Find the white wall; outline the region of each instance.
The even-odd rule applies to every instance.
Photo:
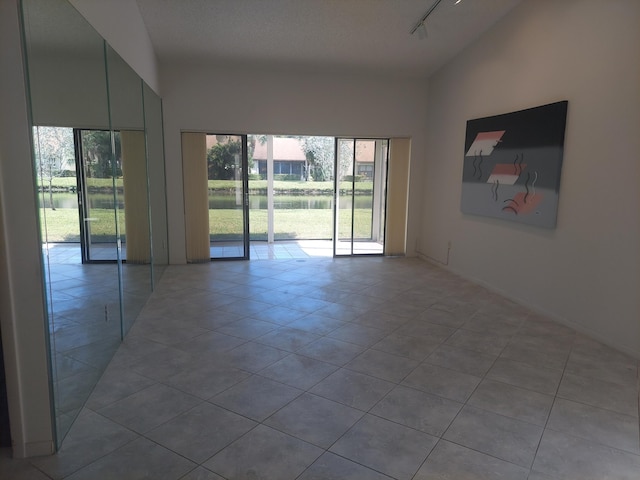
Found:
[[[29,128],[19,29],[17,0],[0,2],[0,103],[0,204],[0,316],[9,405],[10,422],[14,457],[51,454],[54,448],[47,361],[40,247],[36,216],[35,193],[29,135]]]
[[[73,6],[89,21],[98,32],[140,76],[156,93],[160,93],[156,56],[141,15],[135,0],[68,0]]]
[[[425,190],[420,252],[439,261],[446,262],[447,242],[452,241],[449,268],[549,314],[608,343],[640,357],[640,161],[640,27],[640,3],[636,0],[540,0],[523,2],[477,42],[429,79],[428,156],[424,180]],[[460,197],[466,120],[535,106],[566,99],[569,104],[557,229],[546,230],[460,213]]]
[[[382,79],[369,76],[347,75],[338,76],[328,73],[268,71],[258,69],[173,64],[160,66],[165,118],[165,141],[166,145],[170,259],[171,263],[185,263],[184,212],[180,142],[180,131],[204,131],[212,133],[257,133],[377,137],[412,137],[411,182],[408,222],[415,227],[408,231],[408,254],[413,254],[420,212],[420,187],[412,179],[419,178],[425,151],[425,125],[426,91],[424,84],[414,80]]]
[[[93,128],[102,129],[109,128],[109,104],[107,92],[107,82],[103,49],[102,45],[91,54],[78,59],[72,55],[61,55],[46,51],[46,55],[29,55],[30,94],[32,109],[32,119],[35,125]]]

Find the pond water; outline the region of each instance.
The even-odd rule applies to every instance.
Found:
[[[308,196],[300,195],[294,196],[274,195],[274,209],[291,209],[301,210],[328,209],[333,209],[333,197],[329,195],[316,195]],[[237,199],[234,194],[223,195],[209,195],[209,209],[237,209]],[[106,194],[90,194],[87,199],[90,208],[101,209],[114,209],[114,195]],[[53,193],[53,207],[58,208],[77,208],[78,204],[77,194],[69,193]],[[267,209],[267,195],[249,195],[250,209]],[[371,208],[372,200],[371,195],[359,195],[354,197],[355,203],[355,208]],[[352,204],[351,196],[341,197],[340,208],[351,208]],[[40,201],[44,203],[44,207],[51,208],[50,196],[46,193],[40,196]],[[118,194],[117,205],[119,209],[124,209],[124,197]]]
[[[292,196],[275,194],[274,199],[274,209],[289,209],[301,210],[323,209],[333,209],[333,196],[329,195],[300,195]],[[209,195],[209,209],[234,209],[238,208],[238,200],[234,194],[224,195],[217,194],[215,195]],[[267,195],[249,195],[249,205],[251,210],[262,209],[267,210]],[[371,208],[372,198],[370,195],[359,195],[355,197],[355,208]],[[341,208],[351,208],[352,204],[351,197],[342,197],[340,202]]]
[[[87,199],[90,208],[97,209],[114,209],[114,198],[112,194],[102,194],[89,194]],[[72,193],[53,193],[53,206],[56,208],[78,208],[78,198],[76,194]],[[46,208],[51,208],[50,194],[46,193],[42,193],[38,196],[42,206]],[[117,199],[117,205],[119,209],[124,209],[124,198],[120,194]]]

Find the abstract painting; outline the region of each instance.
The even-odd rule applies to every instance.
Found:
[[[563,101],[551,104],[505,114],[471,120],[467,122],[463,169],[461,209],[463,213],[481,215],[553,229],[556,223],[568,101]]]

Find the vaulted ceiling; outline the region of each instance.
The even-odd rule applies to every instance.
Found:
[[[418,77],[426,77],[473,42],[522,0],[460,0],[442,0],[425,22],[427,39],[409,33],[424,15],[435,4],[432,0],[137,0],[139,9],[160,62],[217,62],[221,64],[260,65],[277,68],[367,72]]]

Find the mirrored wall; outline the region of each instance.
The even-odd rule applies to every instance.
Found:
[[[22,0],[27,71],[33,130],[33,142],[48,312],[52,373],[57,439],[60,444],[125,335],[137,317],[168,261],[167,232],[161,99],[66,0]]]

